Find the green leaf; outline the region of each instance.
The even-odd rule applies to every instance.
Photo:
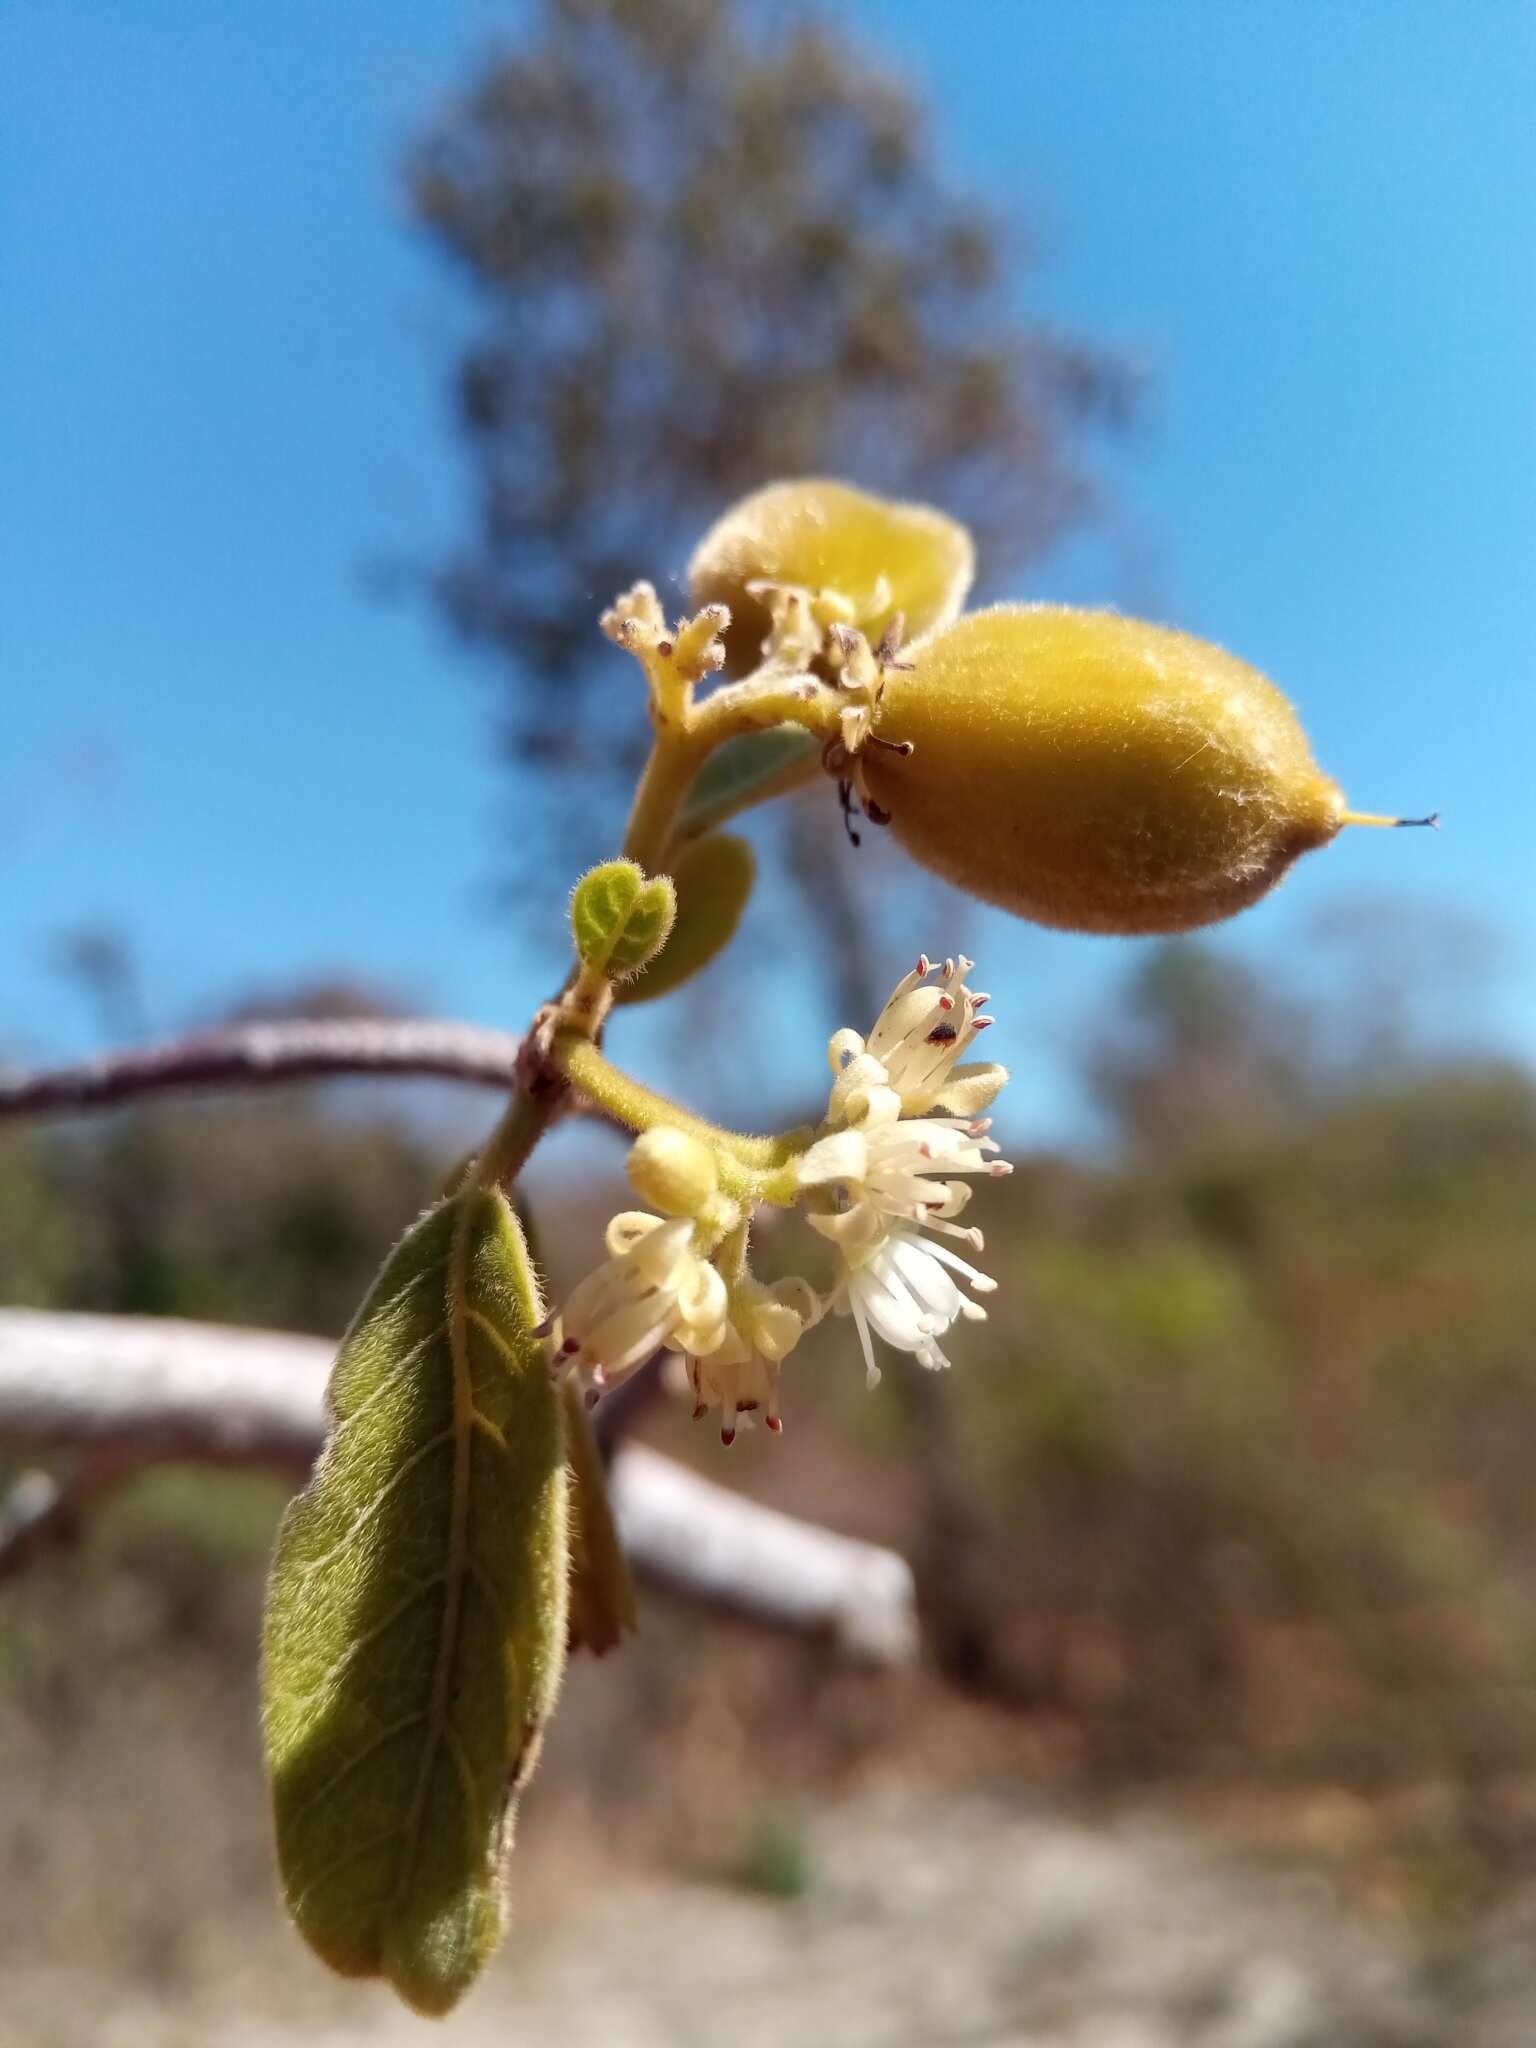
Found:
[[[473,1190],[429,1210],[391,1255],[342,1344],[330,1383],[331,1432],[309,1485],[284,1516],[269,1586],[264,1645],[264,1710],[282,1879],[291,1914],[318,1955],[344,1976],[383,1976],[418,2011],[442,2014],[458,2000],[498,1941],[504,1921],[500,1870],[516,1795],[530,1772],[559,1682],[567,1632],[567,1482],[562,1411],[534,1328],[541,1312],[516,1221],[500,1193]]]
[[[625,1004],[652,1000],[673,990],[696,975],[728,944],[738,925],[756,878],[756,860],[750,844],[739,836],[718,833],[684,846],[675,867],[676,915],[666,948],[618,991],[617,1000]]]
[[[712,753],[697,778],[682,811],[680,829],[692,837],[750,807],[756,801],[807,780],[817,769],[823,750],[823,741],[799,727],[787,724],[730,739]]]
[[[637,1626],[632,1581],[612,1513],[603,1462],[586,1415],[579,1379],[569,1373],[562,1382],[571,1486],[571,1583],[569,1621],[569,1647],[602,1656]]]
[[[668,876],[647,879],[637,863],[618,859],[590,870],[578,883],[571,899],[571,924],[577,952],[584,963],[618,980],[639,971],[664,946],[671,930],[675,909],[675,894]]]

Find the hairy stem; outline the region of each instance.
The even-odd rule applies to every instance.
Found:
[[[622,856],[635,860],[649,875],[661,868],[677,814],[705,758],[718,741],[707,740],[701,745],[691,733],[670,728],[658,731],[635,794],[621,850]]]
[[[718,1149],[723,1190],[732,1197],[783,1203],[793,1200],[793,1160],[808,1141],[808,1132],[766,1138],[725,1132],[634,1082],[605,1060],[594,1042],[608,1009],[609,984],[587,973],[573,976],[561,1000],[562,1027],[555,1032],[547,1068],[538,1076],[535,1062],[525,1061],[506,1113],[471,1170],[467,1185],[510,1187],[562,1105],[572,1083],[631,1128],[639,1131],[661,1122],[695,1131]],[[729,738],[790,722],[828,739],[836,733],[841,705],[837,691],[811,677],[773,672],[723,687],[686,714],[685,724],[659,723],[633,802],[620,852],[650,874],[662,869],[681,809],[706,758]]]
[[[731,1196],[786,1204],[794,1198],[794,1163],[813,1135],[807,1128],[772,1136],[734,1133],[718,1127],[624,1073],[578,1031],[558,1032],[551,1051],[552,1064],[578,1089],[617,1120],[639,1133],[661,1124],[690,1131],[715,1148],[720,1165],[722,1191]]]
[[[502,1119],[468,1169],[465,1188],[511,1188],[568,1092],[563,1085],[532,1086],[520,1076]]]
[[[784,724],[794,724],[824,740],[837,737],[844,699],[836,689],[805,674],[759,674],[720,688],[694,709],[689,739],[702,743],[706,753],[730,738]]]

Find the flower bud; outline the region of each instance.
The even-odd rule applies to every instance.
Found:
[[[757,665],[771,621],[768,605],[748,587],[756,582],[790,585],[828,603],[829,619],[851,626],[876,643],[899,613],[908,639],[947,623],[957,615],[974,573],[974,549],[965,527],[933,508],[881,499],[836,482],[811,480],[775,484],[748,497],[724,515],[698,545],[689,567],[690,601],[696,606],[724,602],[732,616],[725,638],[727,672],[741,676]]]
[[[972,614],[907,651],[910,666],[890,668],[878,714],[877,735],[912,747],[908,756],[876,742],[860,758],[867,789],[903,845],[924,865],[983,899],[1062,929],[1124,934],[1177,932],[1221,920],[1262,897],[1301,853],[1329,842],[1347,818],[1343,793],[1316,765],[1289,701],[1264,676],[1224,651],[1184,633],[1109,614],[1052,606],[1009,605]]]
[[[626,1170],[639,1197],[666,1215],[677,1217],[699,1217],[713,1200],[717,1191],[717,1167],[710,1148],[694,1135],[673,1127],[659,1126],[644,1133],[630,1150]]]

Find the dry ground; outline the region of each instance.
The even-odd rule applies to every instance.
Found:
[[[1536,2041],[1536,1930],[1505,1915],[1433,1928],[1372,1901],[1348,1852],[1360,1815],[1325,1800],[1283,1844],[1223,1812],[1100,1800],[1091,1811],[1047,1790],[1010,1724],[947,1706],[918,1681],[829,1679],[808,1652],[784,1653],[714,1627],[654,1614],[645,1642],[622,1662],[575,1673],[551,1763],[535,1789],[516,1863],[517,1926],[505,1954],[440,2039],[509,2048],[763,2048],[782,2042],[827,2048],[1371,2048],[1513,2048]],[[166,1549],[126,1570],[107,1556],[66,1560],[9,1589],[0,1619],[0,2042],[7,2048],[387,2048],[433,2035],[376,1988],[333,1984],[292,1939],[272,1899],[250,1667],[259,1574],[240,1562],[214,1578]]]

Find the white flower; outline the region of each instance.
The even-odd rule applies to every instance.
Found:
[[[920,1365],[932,1369],[948,1368],[950,1361],[937,1341],[957,1319],[984,1320],[986,1310],[962,1292],[951,1273],[960,1272],[977,1292],[993,1292],[997,1283],[943,1246],[926,1241],[914,1228],[902,1225],[888,1232],[869,1248],[850,1255],[830,1304],[838,1314],[851,1314],[858,1331],[870,1388],[878,1384],[880,1373],[874,1357],[870,1328],[895,1348],[914,1353]]]
[[[1006,1069],[995,1063],[956,1064],[993,1019],[979,1014],[989,998],[968,989],[964,979],[974,963],[961,956],[945,961],[938,981],[929,980],[934,968],[925,954],[893,992],[866,1041],[852,1030],[840,1030],[829,1043],[829,1060],[834,1078],[828,1111],[829,1122],[859,1124],[869,1117],[922,1116],[936,1109],[971,1118],[989,1105],[1007,1079]]]
[[[1003,1175],[1012,1169],[998,1158],[985,1122],[916,1118],[830,1133],[809,1148],[798,1172],[811,1201],[827,1204],[807,1217],[812,1226],[839,1246],[844,1261],[831,1306],[855,1318],[871,1386],[879,1379],[869,1335],[870,1326],[890,1344],[914,1353],[925,1367],[949,1364],[937,1341],[958,1318],[981,1319],[985,1311],[961,1291],[951,1274],[963,1274],[976,1292],[992,1292],[997,1283],[946,1247],[931,1242],[924,1232],[940,1232],[982,1249],[982,1232],[955,1222],[973,1192],[965,1181],[939,1177],[948,1173]]]
[[[995,1064],[958,1065],[960,1056],[991,1021],[978,1013],[988,998],[965,986],[972,963],[962,956],[945,961],[937,980],[925,955],[892,994],[867,1040],[845,1029],[828,1046],[834,1079],[824,1134],[803,1154],[798,1171],[812,1226],[838,1246],[843,1260],[830,1305],[855,1319],[871,1385],[878,1381],[870,1330],[931,1368],[949,1364],[938,1341],[959,1318],[980,1319],[986,1312],[955,1280],[958,1273],[976,1293],[992,1292],[996,1283],[928,1234],[954,1236],[980,1251],[982,1234],[957,1222],[973,1191],[964,1176],[1000,1176],[1012,1171],[977,1115],[1006,1081],[1006,1070]]]
[[[969,1184],[943,1177],[950,1174],[1005,1176],[1013,1169],[996,1156],[998,1146],[988,1135],[989,1121],[944,1117],[866,1123],[858,1128],[832,1132],[815,1142],[799,1161],[798,1176],[802,1189],[828,1191],[830,1206],[813,1205],[807,1221],[824,1235],[846,1246],[868,1246],[900,1221],[963,1237],[980,1248],[980,1232],[953,1223],[971,1196]]]
[[[718,1405],[722,1412],[721,1439],[728,1446],[734,1441],[739,1419],[748,1423],[760,1412],[769,1431],[780,1433],[779,1385],[782,1360],[792,1350],[809,1324],[819,1319],[822,1307],[807,1282],[794,1278],[764,1289],[751,1281],[732,1290],[729,1321],[722,1342],[707,1354],[688,1356],[687,1367],[695,1401],[694,1420],[701,1419],[710,1407]]]
[[[625,1376],[661,1347],[705,1354],[717,1348],[726,1331],[727,1297],[725,1284],[715,1267],[695,1249],[693,1221],[685,1218],[666,1220],[641,1212],[623,1212],[610,1222],[605,1239],[610,1258],[576,1287],[560,1318],[556,1363],[589,1369],[599,1388]]]

